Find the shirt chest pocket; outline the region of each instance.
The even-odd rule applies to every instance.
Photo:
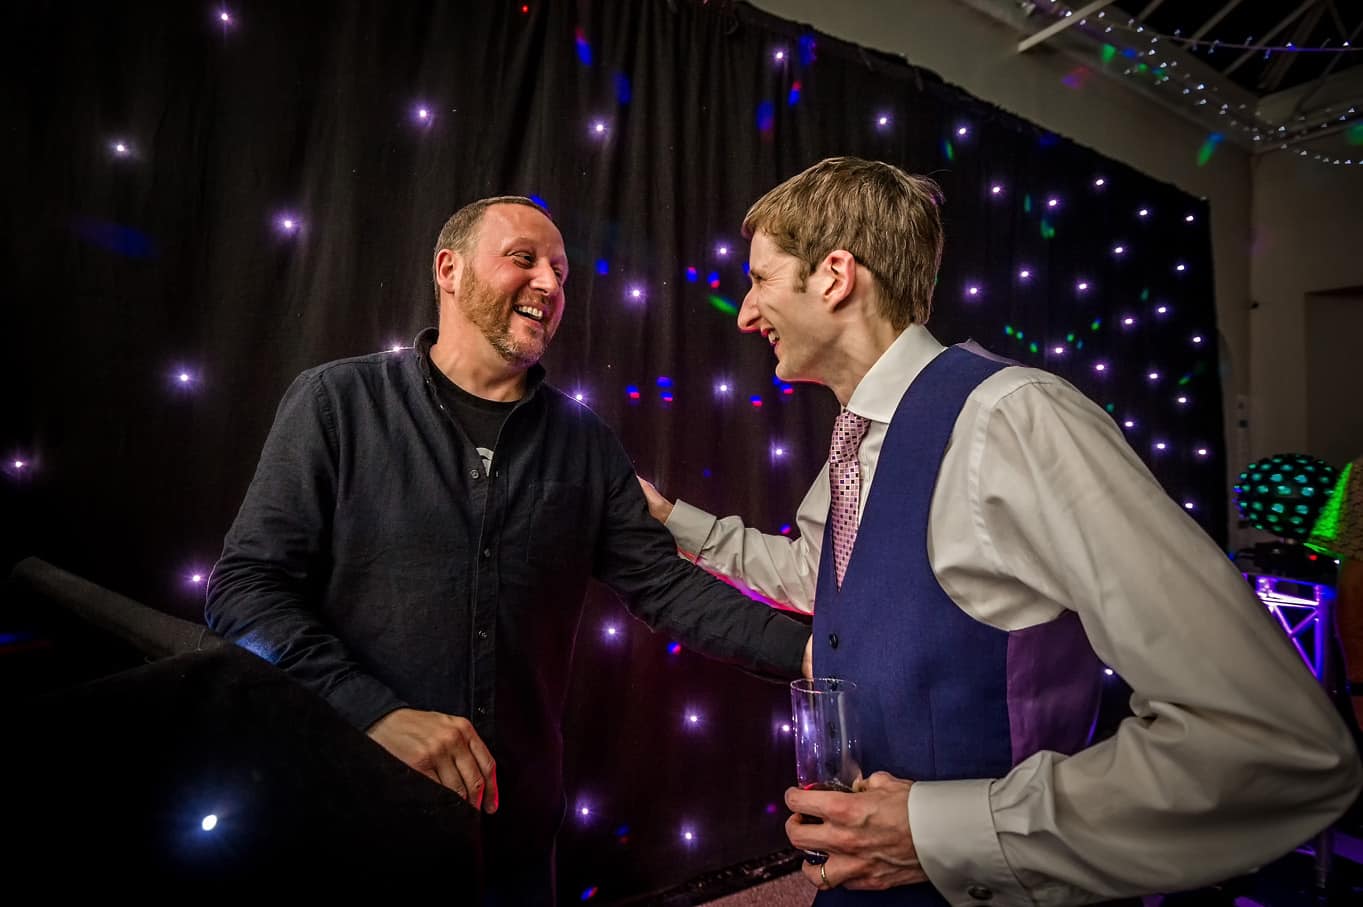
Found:
[[[591,558],[594,542],[592,533],[587,525],[583,488],[580,484],[557,482],[542,482],[537,485],[533,505],[529,548],[526,556],[530,564],[541,567],[564,567],[575,558]]]

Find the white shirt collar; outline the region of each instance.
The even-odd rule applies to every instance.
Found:
[[[923,368],[945,349],[922,324],[911,324],[896,339],[867,372],[855,389],[847,405],[849,410],[872,421],[889,424],[904,393]]]

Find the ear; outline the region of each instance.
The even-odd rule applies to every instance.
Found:
[[[435,255],[434,268],[436,282],[443,292],[454,295],[462,274],[463,264],[462,258],[452,250],[446,249],[439,249]]]
[[[831,310],[837,308],[851,297],[856,287],[858,265],[854,256],[846,250],[838,249],[829,253],[820,265],[817,273],[822,279],[820,283],[820,298],[824,305]]]

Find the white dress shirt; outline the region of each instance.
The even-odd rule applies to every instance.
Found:
[[[1112,737],[1071,756],[1042,750],[1001,778],[914,783],[908,805],[910,827],[922,867],[951,905],[977,904],[980,885],[992,891],[991,905],[1069,905],[1145,893],[1185,890],[1240,874],[1291,851],[1341,814],[1358,792],[1363,772],[1347,730],[1285,635],[1226,556],[1154,479],[1105,412],[1064,380],[1040,370],[1010,366],[983,381],[968,397],[954,427],[932,498],[928,536],[929,563],[944,591],[963,612],[992,627],[1010,632],[1053,620],[1064,608],[1077,611],[1095,653],[1131,686],[1133,714]],[[667,524],[681,548],[707,567],[799,610],[812,611],[829,496],[826,466],[799,506],[797,538],[762,534],[733,517],[720,519],[678,500]],[[943,348],[923,326],[910,326],[859,383],[847,407],[872,421],[859,450],[863,509],[890,420],[912,380]]]

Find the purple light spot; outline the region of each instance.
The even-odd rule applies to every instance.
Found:
[[[618,628],[612,624],[608,624],[604,630],[606,636],[612,638],[616,637],[618,633]]]
[[[1190,339],[1192,339],[1192,343],[1200,345],[1203,341],[1203,337],[1200,335],[1195,335]]]
[[[1031,275],[1031,271],[1028,269],[1022,269],[1019,273],[1019,278],[1023,280],[1030,279]]]
[[[1185,222],[1190,223],[1194,222],[1195,218],[1193,214],[1188,214],[1185,218]]]
[[[1180,263],[1176,265],[1175,270],[1179,272],[1184,272],[1186,269],[1186,264]]]
[[[698,279],[698,270],[693,266],[688,266],[685,273],[688,282],[696,282]]]
[[[686,842],[690,843],[694,841],[695,836],[693,832],[689,830],[685,830],[681,833],[683,838]]]
[[[1132,429],[1136,426],[1134,420],[1129,420],[1124,421],[1123,426],[1127,429]]]
[[[729,255],[729,248],[725,245],[720,245],[716,250],[718,255],[722,257]]]
[[[1138,216],[1144,218],[1149,216],[1149,208],[1142,208],[1138,210]]]
[[[965,137],[968,133],[968,127],[962,126],[956,130],[956,134],[960,137]]]
[[[226,9],[219,12],[219,20],[225,24],[231,24],[233,20],[230,14]]]
[[[429,119],[430,114],[427,108],[421,107],[423,108],[418,109],[417,114],[418,118],[424,120]]]
[[[177,377],[178,381],[182,384],[186,384],[190,382],[191,378],[189,374],[184,372],[180,372]]]
[[[750,401],[751,405],[755,408],[761,408],[763,404],[763,399],[759,396],[755,395],[750,397]]]
[[[13,466],[16,470],[20,470],[24,469],[27,465],[26,461],[21,459],[17,459],[13,461]]]
[[[1185,509],[1190,511],[1195,509],[1195,505],[1193,501],[1185,501],[1184,504]]]
[[[641,287],[636,286],[629,289],[629,296],[633,299],[638,300],[643,298],[643,291]]]
[[[578,810],[580,816],[585,817],[590,815],[591,811],[589,806],[583,805]]]
[[[1196,454],[1201,457],[1207,456],[1210,453],[1206,447],[1196,449]]]
[[[730,392],[730,387],[726,382],[722,382],[716,386],[716,392],[722,394],[726,394]]]
[[[783,524],[780,528],[780,533],[784,535],[789,535],[792,530],[792,526],[789,524]]]
[[[196,573],[191,574],[189,578],[190,582],[196,584],[201,584],[204,580],[202,573],[194,572]]]
[[[674,655],[679,654],[682,650],[680,643],[674,641],[670,643],[667,649],[668,653]]]
[[[597,135],[603,135],[606,131],[606,124],[601,120],[594,120],[591,126],[591,131]]]
[[[1157,450],[1162,451],[1166,450],[1167,446],[1166,442],[1160,441],[1154,445]]]
[[[586,396],[583,392],[579,391],[574,394],[574,399],[578,402],[584,402]]]
[[[1157,313],[1162,315],[1168,313],[1168,306],[1162,305],[1157,308]]]
[[[1053,197],[1048,199],[1047,204],[1048,208],[1054,208],[1058,206],[1059,202],[1058,198]]]
[[[689,713],[687,716],[687,722],[693,726],[698,725],[700,721],[700,716],[695,713]]]
[[[996,196],[1000,195],[1003,191],[1003,186],[996,184],[991,187],[991,194]]]
[[[1065,351],[1065,347],[1061,346],[1057,346],[1053,348],[1054,354],[1058,356],[1063,355]]]
[[[978,296],[980,290],[978,286],[972,285],[967,288],[967,294],[970,296]]]
[[[1186,405],[1189,401],[1186,396],[1179,396],[1175,401],[1180,405]]]
[[[1135,325],[1135,318],[1128,316],[1122,320],[1123,325],[1129,327]]]
[[[1094,370],[1101,373],[1106,371],[1107,367],[1106,363],[1102,362],[1099,362],[1094,364]]]
[[[1119,255],[1124,254],[1125,250],[1124,246],[1120,245],[1116,245],[1112,250],[1114,254]]]
[[[1108,676],[1114,676],[1114,671],[1110,668],[1104,668],[1104,674]]]
[[[785,52],[783,49],[779,49],[773,53],[773,57],[776,62],[783,62],[785,59]]]
[[[1156,381],[1160,379],[1160,374],[1156,371],[1151,371],[1147,376],[1148,380],[1152,381]]]
[[[1089,284],[1085,281],[1081,281],[1076,285],[1076,289],[1081,292],[1088,290]]]
[[[1102,188],[1105,184],[1105,179],[1101,177],[1095,179],[1093,185],[1097,188]]]
[[[890,121],[890,116],[881,114],[877,119],[877,126],[881,128],[889,127]]]

